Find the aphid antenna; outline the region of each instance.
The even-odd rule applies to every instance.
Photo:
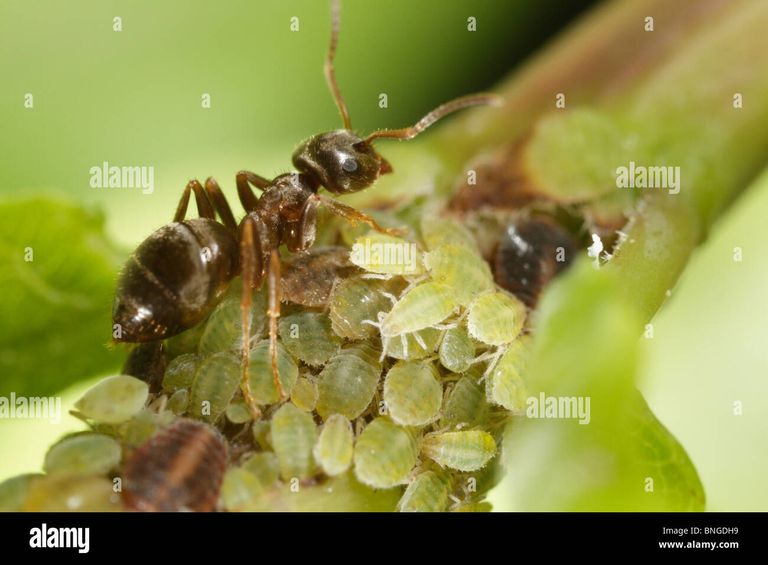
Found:
[[[397,303],[399,299],[393,294],[388,292],[382,291],[381,294],[392,302],[393,306]]]
[[[407,339],[406,334],[400,334],[399,338],[400,336],[401,345],[403,349],[403,355],[406,359],[408,356],[408,343]],[[383,350],[386,351],[386,348]]]
[[[408,282],[410,283],[405,287],[401,293],[401,297],[407,293],[419,284],[429,279],[428,275],[422,275]]]
[[[364,273],[359,277],[366,280],[391,280],[392,276],[388,274],[374,273]]]

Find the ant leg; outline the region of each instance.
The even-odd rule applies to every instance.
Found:
[[[173,222],[180,222],[185,219],[190,195],[190,191],[194,191],[198,213],[200,217],[211,219],[215,220],[215,212],[207,194],[200,183],[195,178],[187,183],[177,208]]]
[[[293,253],[303,251],[311,247],[314,242],[316,235],[318,201],[311,197],[307,199],[297,220],[293,221],[287,222],[284,234],[284,241],[289,251]]]
[[[253,288],[261,285],[264,269],[264,254],[262,250],[262,234],[266,227],[257,216],[249,214],[242,222],[240,245],[240,251],[242,286],[241,305],[242,327],[241,388],[244,400],[250,410],[254,420],[260,419],[261,412],[256,403],[251,391],[249,374],[250,352],[251,313]]]
[[[237,224],[230,207],[218,183],[213,177],[209,177],[205,183],[205,189],[209,198],[212,202],[221,219],[223,224],[232,231],[237,231]]]
[[[378,232],[394,236],[403,234],[404,229],[400,228],[385,228],[379,224],[371,217],[358,210],[322,195],[317,194],[312,197],[316,199],[332,213],[345,219],[354,225],[360,222],[365,223]]]
[[[239,198],[244,209],[248,212],[252,211],[256,208],[258,199],[248,184],[264,190],[273,184],[267,179],[249,171],[239,171],[236,176],[236,183]]]
[[[277,353],[277,332],[278,326],[277,322],[280,315],[281,304],[280,273],[281,268],[279,255],[277,249],[271,250],[268,274],[268,305],[269,327],[269,350],[274,384],[279,396],[280,401],[284,401],[287,397],[282,387],[279,376]]]

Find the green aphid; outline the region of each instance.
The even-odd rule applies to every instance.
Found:
[[[250,472],[242,468],[230,468],[225,473],[221,487],[220,498],[221,504],[224,509],[231,512],[238,511],[253,511],[257,509],[257,504],[264,493],[264,487],[256,476]]]
[[[234,424],[243,424],[250,421],[252,418],[251,412],[247,406],[243,401],[235,401],[237,402],[232,402],[226,407],[225,414],[228,421]]]
[[[75,403],[74,407],[79,413],[87,418],[99,423],[112,424],[120,423],[129,419],[145,406],[148,396],[148,384],[134,377],[125,375],[119,375],[106,378],[102,380],[89,390]]]
[[[441,342],[438,350],[440,363],[448,370],[455,373],[464,373],[469,369],[475,357],[475,345],[465,329],[461,325],[446,331]]]
[[[409,431],[395,424],[388,419],[380,417],[374,420],[366,426],[357,440],[354,451],[354,472],[359,481],[374,488],[389,488],[406,483],[411,472],[417,461],[418,453],[418,447],[415,439]]]
[[[447,484],[432,471],[427,471],[420,474],[413,479],[408,486],[399,502],[397,507],[400,512],[441,512],[446,510],[449,504],[449,493]]]
[[[450,286],[436,282],[426,282],[416,286],[409,291],[397,302],[383,319],[381,326],[381,335],[386,338],[390,338],[424,329],[438,325],[454,312],[459,305],[455,291]]]
[[[334,476],[344,473],[350,466],[352,461],[354,436],[350,422],[340,414],[333,414],[325,421],[314,449],[314,457],[325,473],[330,476]]]
[[[183,415],[186,411],[189,404],[189,391],[186,389],[178,389],[169,398],[167,404],[167,409],[176,415]]]
[[[22,510],[26,498],[32,481],[44,475],[36,473],[19,475],[8,479],[0,483],[0,512],[18,512]]]
[[[204,359],[199,365],[191,388],[188,409],[188,414],[192,417],[210,423],[216,422],[222,415],[238,389],[240,381],[240,361],[233,353],[221,352]]]
[[[249,379],[251,391],[256,401],[260,404],[272,404],[278,402],[279,394],[275,386],[269,351],[269,339],[265,339],[256,344],[250,353],[249,370]],[[298,377],[298,367],[296,363],[286,350],[282,343],[277,342],[277,357],[279,376],[283,390],[286,394],[290,394]]]
[[[123,510],[119,494],[115,492],[113,481],[103,477],[62,474],[52,474],[34,478],[30,482],[25,501],[22,508],[23,512],[111,512]]]
[[[142,409],[128,421],[121,425],[120,430],[120,437],[124,446],[135,447],[142,444],[150,438],[162,428],[170,424],[176,415],[169,410],[158,413],[148,409]]]
[[[354,355],[368,364],[376,368],[380,371],[381,369],[381,363],[380,359],[381,355],[381,349],[376,342],[372,343],[363,341],[354,343],[343,348],[339,353],[339,355]]]
[[[364,279],[359,277],[351,277],[340,282],[334,289],[330,298],[330,309],[329,314],[333,330],[338,336],[351,340],[364,340],[375,336],[377,332],[375,327],[365,322],[377,322],[379,312],[385,312],[392,308],[392,302],[384,293],[388,292],[387,287],[382,281]]]
[[[384,382],[383,393],[388,412],[393,421],[404,426],[423,426],[436,419],[440,410],[443,392],[442,386],[432,365],[427,363],[401,361],[395,364],[388,372]]]
[[[421,227],[421,236],[426,246],[430,251],[434,250],[443,245],[460,245],[477,253],[477,245],[473,236],[461,223],[451,218],[439,217],[426,217],[422,220]]]
[[[166,368],[162,383],[163,389],[170,392],[174,392],[181,389],[188,389],[192,387],[199,360],[198,355],[191,353],[180,355],[172,359],[168,364]]]
[[[279,324],[279,333],[282,343],[291,355],[308,365],[316,367],[321,366],[339,350],[339,340],[333,332],[330,318],[324,314],[312,312],[298,312],[281,318]]]
[[[271,488],[278,480],[280,473],[279,463],[277,457],[274,452],[268,451],[256,452],[246,460],[240,467],[255,475],[265,488]]]
[[[490,375],[486,380],[486,394],[489,402],[499,405],[516,414],[521,414],[525,412],[528,394],[525,379],[529,340],[526,335],[511,343],[494,367]]]
[[[476,471],[483,468],[496,453],[496,445],[492,436],[485,431],[469,430],[429,434],[424,437],[421,448],[424,455],[442,466],[466,472]]]
[[[264,450],[272,450],[272,445],[270,433],[270,425],[268,421],[264,420],[260,420],[252,423],[251,430],[255,444]]]
[[[415,360],[422,359],[433,354],[440,340],[440,331],[433,328],[426,328],[417,332],[407,334],[387,340],[387,345],[386,356],[402,360]]]
[[[203,322],[177,335],[166,340],[166,353],[169,358],[174,358],[180,355],[193,353],[197,353],[199,342],[202,334],[207,324]]]
[[[452,288],[460,305],[467,306],[477,295],[495,289],[495,283],[488,263],[475,251],[465,246],[448,244],[440,246],[425,256],[425,262],[433,281],[442,283]]]
[[[274,414],[271,421],[271,435],[274,451],[277,456],[281,475],[285,481],[306,479],[312,475],[315,468],[315,464],[312,452],[317,438],[317,432],[315,424],[311,415],[302,411],[292,404],[286,403],[279,408]]]
[[[291,392],[290,398],[294,405],[306,412],[312,412],[315,408],[317,403],[318,395],[317,385],[314,381],[304,377],[300,377],[296,382]]]
[[[350,261],[368,272],[386,275],[397,275],[410,276],[419,275],[424,272],[423,255],[414,243],[401,238],[376,232],[369,232],[368,234],[358,237],[353,244],[350,254]]]
[[[443,407],[440,426],[454,428],[458,426],[469,427],[483,424],[487,419],[489,412],[489,406],[482,388],[474,379],[464,376],[455,384],[448,394]]]
[[[225,298],[216,308],[210,316],[200,337],[198,352],[202,357],[225,351],[238,352],[242,350],[242,331],[241,288],[238,284],[235,295]],[[258,292],[253,295],[251,311],[251,327],[250,331],[251,339],[260,337],[263,333],[266,326],[266,311],[264,293]]]
[[[474,338],[488,345],[497,346],[510,343],[516,339],[522,330],[526,315],[526,307],[520,300],[511,295],[501,291],[481,295],[474,300],[470,306],[467,324],[469,334]]]
[[[50,447],[45,457],[43,467],[45,472],[49,474],[58,473],[76,475],[104,475],[110,471],[117,468],[121,459],[121,448],[119,443],[112,438],[105,435],[93,433],[83,433],[65,437]]]
[[[337,413],[351,420],[355,419],[366,410],[374,396],[379,382],[381,370],[379,364],[373,364],[354,354],[344,352],[332,358],[319,374],[317,385],[318,391],[318,398],[316,408],[317,413],[325,419],[332,414]]]

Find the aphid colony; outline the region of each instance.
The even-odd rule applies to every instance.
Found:
[[[263,292],[256,295],[251,311],[250,388],[263,416],[255,422],[239,387],[242,342],[239,294],[233,290],[203,324],[163,343],[138,345],[125,366],[141,378],[121,374],[101,381],[76,404],[76,414],[91,425],[91,431],[65,437],[51,448],[45,460],[46,475],[17,481],[14,488],[25,492],[15,499],[25,509],[241,510],[326,508],[334,509],[467,510],[488,509],[482,498],[496,480],[502,425],[525,408],[526,308],[517,297],[498,288],[469,231],[451,219],[429,219],[412,231],[422,235],[416,242],[385,235],[388,244],[415,245],[419,266],[413,274],[397,274],[397,265],[351,265],[338,260],[339,248],[319,248],[302,265],[337,265],[338,276],[313,291],[312,306],[297,304],[304,296],[297,294],[279,322],[278,362],[281,385],[289,399],[281,400],[273,379]],[[383,237],[373,232],[351,238],[357,243]],[[137,368],[161,368],[161,376]],[[87,496],[66,498],[84,489]],[[40,494],[56,488],[55,497]],[[66,505],[77,498],[77,509]],[[330,498],[328,492],[346,493]]]

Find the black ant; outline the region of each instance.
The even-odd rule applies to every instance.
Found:
[[[373,148],[372,143],[379,138],[411,139],[445,115],[473,105],[497,104],[500,98],[489,94],[468,95],[441,105],[410,127],[393,130],[379,130],[362,139],[352,132],[349,114],[336,81],[333,63],[339,34],[340,0],[332,0],[330,46],[324,68],[325,76],[343,121],[344,128],[316,135],[301,143],[291,158],[297,172],[280,175],[271,181],[249,171],[241,171],[235,176],[239,200],[247,213],[238,226],[228,203],[216,181],[208,177],[204,187],[196,180],[191,180],[184,190],[173,220],[150,235],[132,254],[120,274],[113,309],[114,339],[123,342],[144,342],[166,339],[200,323],[212,312],[235,276],[242,275],[242,393],[255,418],[261,415],[251,394],[248,373],[252,293],[267,278],[270,355],[274,382],[281,399],[285,399],[277,367],[277,323],[281,304],[279,246],[284,243],[290,252],[300,252],[308,249],[315,240],[317,207],[321,206],[353,223],[363,222],[379,232],[396,233],[400,230],[385,229],[370,216],[317,192],[321,187],[335,194],[353,193],[370,187],[380,175],[392,172],[390,164]],[[185,219],[191,191],[195,197],[199,219]],[[259,198],[253,193],[252,186],[263,191]],[[222,222],[215,221],[217,212]]]

